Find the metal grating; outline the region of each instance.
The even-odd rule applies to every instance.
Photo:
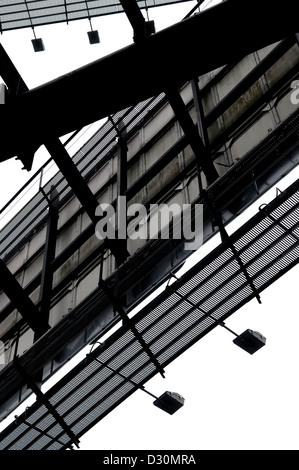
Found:
[[[0,10],[1,32],[17,29],[51,24],[56,23],[73,21],[75,20],[89,18],[124,12],[120,2],[108,0],[85,0],[83,1],[77,0],[1,0]],[[184,2],[191,0],[137,0],[138,5],[142,9]]]
[[[87,357],[44,395],[75,435],[79,438],[141,386],[157,373],[154,365],[130,329],[133,325],[141,335],[163,368],[217,326],[217,321],[223,321],[255,296],[228,242],[224,242],[197,264],[181,278],[177,280],[133,318],[130,325],[122,326],[93,352],[93,358]],[[238,253],[258,292],[262,291],[298,263],[299,249],[299,180],[269,204],[262,207],[259,213],[232,235],[230,241]],[[33,449],[37,450],[50,449],[66,449],[71,443],[70,438],[55,420],[44,405],[38,401],[0,434],[0,450]],[[116,373],[107,368],[105,364],[114,369]]]

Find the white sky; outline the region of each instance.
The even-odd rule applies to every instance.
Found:
[[[240,334],[248,328],[259,331],[267,338],[267,345],[252,356],[248,354],[233,344],[234,336],[221,327],[214,330],[166,368],[166,379],[158,375],[146,385],[146,389],[158,396],[166,390],[177,392],[185,398],[185,405],[172,417],[152,405],[153,399],[141,391],[135,393],[106,417],[81,439],[80,449],[119,450],[235,450],[240,449],[299,450],[298,433],[299,411],[298,405],[299,383],[297,371],[299,318],[297,288],[298,287],[298,266],[261,294],[262,306],[253,300],[227,320],[225,325]],[[91,20],[94,29],[99,29],[101,44],[89,45],[87,36],[90,26],[87,20],[60,25],[36,28],[36,37],[42,37],[46,48],[44,52],[34,53],[31,43],[34,33],[29,29],[4,33],[1,37],[1,42],[30,89],[120,48],[132,43],[132,29],[125,16],[120,14]],[[12,160],[1,164],[0,179],[0,208],[48,157],[43,147],[36,156],[32,173],[21,171],[21,162]],[[156,31],[182,19],[196,2],[188,2],[178,7],[160,7],[155,10],[149,9],[149,19],[155,19]],[[260,204],[275,198],[275,187],[268,196],[264,195]],[[13,414],[21,414],[25,408],[24,404]],[[250,210],[251,216],[258,210],[256,206]],[[284,190],[284,183],[280,182],[277,187]],[[291,177],[299,177],[298,169]],[[205,245],[204,250],[211,248]],[[5,425],[1,422],[0,429]]]

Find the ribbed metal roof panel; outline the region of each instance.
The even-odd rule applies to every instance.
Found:
[[[5,31],[28,27],[32,27],[87,18],[92,18],[111,14],[120,13],[124,11],[119,1],[115,0],[95,0],[91,1],[65,0],[49,0],[45,1],[41,0],[1,0],[0,12],[2,32]],[[171,4],[186,2],[190,0],[148,0],[144,1],[136,0],[140,8],[148,8]]]

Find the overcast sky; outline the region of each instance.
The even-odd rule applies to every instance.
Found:
[[[167,367],[165,380],[158,375],[145,386],[148,390],[158,396],[166,390],[177,392],[185,398],[185,405],[173,417],[153,406],[151,397],[141,391],[136,392],[81,439],[81,449],[134,449],[176,450],[255,449],[299,449],[298,436],[299,411],[298,407],[299,385],[297,369],[299,320],[298,315],[298,266],[261,294],[262,305],[253,300],[227,320],[226,324],[234,331],[241,333],[248,328],[259,331],[267,338],[267,345],[252,356],[233,344],[234,336],[222,328],[217,328]],[[31,45],[32,33],[30,29],[4,33],[0,40],[30,89],[133,42],[131,27],[123,14],[92,20],[93,29],[98,29],[102,42],[98,45],[89,45],[86,32],[91,28],[86,20],[63,25],[36,28],[36,37],[42,37],[46,48],[44,52],[34,53]],[[0,181],[0,207],[6,202],[31,174],[22,171],[20,161],[1,162]],[[182,19],[196,2],[188,2],[183,5],[149,10],[149,19],[155,19],[157,30]],[[33,172],[49,156],[40,148],[34,163]],[[276,196],[274,188],[260,203],[268,202]],[[21,414],[25,407],[24,403],[16,413]],[[258,210],[256,206],[250,210],[251,216]],[[282,189],[289,183],[282,183],[277,186]],[[213,241],[204,250],[212,249]]]

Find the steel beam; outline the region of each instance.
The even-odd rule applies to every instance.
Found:
[[[0,43],[0,75],[6,84],[9,89],[9,93],[13,95],[18,95],[28,91],[28,88],[21,76],[3,47]]]
[[[126,15],[132,26],[134,33],[134,37],[133,35],[134,42],[139,42],[137,41],[143,40],[146,35],[146,22],[136,1],[137,0],[119,0],[122,6]]]
[[[209,139],[206,122],[205,121],[205,116],[202,101],[202,96],[199,84],[199,79],[195,79],[191,81],[192,93],[193,93],[194,105],[196,111],[197,119],[197,124],[200,135],[205,148],[208,148],[210,144]]]
[[[49,198],[47,195],[49,206],[48,219],[44,255],[44,260],[41,277],[40,292],[39,299],[40,305],[39,307],[41,322],[48,323],[51,305],[53,278],[54,273],[51,267],[51,263],[55,258],[55,254],[57,234],[57,228],[59,216],[58,208],[59,206],[59,198],[57,190],[52,185]],[[35,335],[35,341],[39,338],[38,334]]]
[[[19,359],[16,357],[13,362],[14,367],[23,379],[24,379],[28,386],[35,394],[37,398],[46,408],[63,430],[69,437],[74,444],[79,448],[79,440],[71,429],[66,423],[62,417],[40,389],[33,379],[23,368],[20,363]]]
[[[82,205],[92,222],[96,225],[97,219],[95,213],[98,203],[96,198],[90,189],[87,183],[84,179],[63,145],[59,139],[52,139],[45,142],[45,146],[51,155],[56,164],[68,182],[74,193]],[[128,258],[129,254],[124,243],[127,240],[110,240],[108,237],[105,241],[106,246],[109,248],[116,259],[118,264],[120,264]]]
[[[202,170],[205,174],[209,184],[213,182],[218,178],[218,174],[212,162],[210,154],[204,145],[198,132],[197,126],[194,123],[189,113],[179,92],[175,90],[168,90],[166,94],[170,104],[180,124],[195,155],[199,173],[199,175]]]
[[[92,192],[65,148],[59,140],[55,139],[50,140],[45,142],[45,146],[72,189],[73,189],[74,193],[82,205],[90,219],[94,222],[96,221],[95,215],[95,211],[98,204],[96,199]]]
[[[4,262],[0,258],[0,289],[2,289],[15,307],[25,320],[29,326],[37,335],[42,335],[51,327],[41,320],[40,313],[36,306],[29,297],[10,271]]]
[[[123,196],[127,189],[127,150],[128,152],[127,143],[127,134],[126,127],[123,121],[120,121],[117,126],[110,115],[109,119],[113,126],[116,131],[118,137],[117,154],[117,196]]]
[[[121,130],[118,145],[118,172],[117,177],[118,195],[122,197],[127,189],[127,149],[126,132],[125,130]]]
[[[0,161],[16,156],[21,157],[37,149],[50,136],[61,136],[158,94],[170,85],[176,89],[195,77],[240,59],[251,52],[258,50],[296,33],[298,29],[299,4],[286,0],[281,4],[268,0],[242,0],[228,0],[148,37],[139,43],[133,44],[66,75],[13,98],[5,106],[1,122],[2,129],[0,155]],[[195,49],[199,53],[197,58],[194,53]],[[32,118],[28,119],[29,108]],[[120,79],[119,70],[123,72]]]
[[[127,189],[127,138],[125,124],[121,121],[117,127],[118,136],[118,151],[117,160],[118,164],[117,177],[117,193],[118,197],[123,196]],[[127,248],[127,242],[126,238],[119,238],[118,241],[118,246],[120,250],[128,253]],[[121,223],[121,217],[125,217],[122,219],[125,220],[127,225],[127,203],[125,206],[125,214],[121,215],[118,210],[118,230]],[[116,265],[119,265],[118,259],[116,259]]]
[[[28,87],[24,81],[13,63],[3,47],[0,43],[0,75],[7,86],[8,90],[8,95],[6,100],[13,96],[16,96],[25,92],[28,91]],[[21,160],[23,164],[25,169],[30,170],[32,166],[35,149],[35,145],[33,149],[30,143],[28,147],[26,143],[26,149],[24,146],[24,151],[18,155]],[[3,132],[0,136],[2,140]],[[0,149],[1,147],[1,140],[0,141]]]

